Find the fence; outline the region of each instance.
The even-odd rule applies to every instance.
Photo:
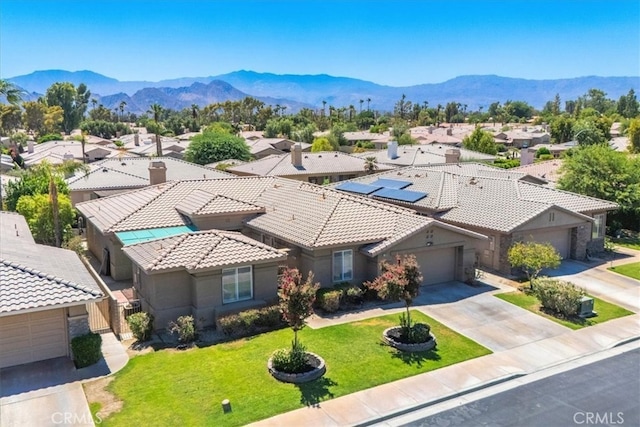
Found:
[[[111,330],[110,319],[110,298],[105,298],[104,300],[88,304],[87,308],[89,316],[89,327],[92,332],[97,333],[109,332]]]

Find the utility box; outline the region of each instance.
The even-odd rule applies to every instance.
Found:
[[[594,302],[593,298],[584,296],[580,300],[578,310],[578,316],[584,318],[592,317],[597,314],[594,310]]]

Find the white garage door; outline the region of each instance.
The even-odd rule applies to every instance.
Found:
[[[426,250],[422,252],[415,253],[418,262],[423,276],[423,284],[430,285],[455,280],[456,252],[456,247],[433,250]]]
[[[54,358],[68,355],[68,343],[64,309],[56,309],[32,313],[0,317],[0,368]]]
[[[536,231],[526,236],[526,241],[533,241],[543,243],[547,242],[552,244],[556,249],[563,259],[568,259],[570,254],[570,229],[565,229],[539,232],[541,231]]]

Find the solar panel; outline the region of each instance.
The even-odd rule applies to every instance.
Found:
[[[374,182],[370,183],[370,185],[388,188],[391,189],[402,189],[412,184],[412,182],[397,180],[383,178],[379,178]]]
[[[353,193],[365,195],[368,195],[382,188],[381,186],[377,186],[366,184],[359,183],[355,182],[344,182],[339,185],[335,187],[336,189]]]
[[[412,203],[416,202],[427,196],[427,193],[399,189],[387,188],[382,188],[371,195],[378,197]]]

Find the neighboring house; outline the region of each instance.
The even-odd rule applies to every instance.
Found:
[[[481,243],[479,261],[481,265],[506,273],[512,272],[506,256],[509,248],[516,241],[550,242],[563,258],[584,259],[588,254],[602,251],[604,247],[604,236],[607,212],[617,209],[617,204],[606,201],[546,187],[532,183],[532,177],[512,170],[501,170],[473,164],[441,165],[418,168],[408,168],[373,175],[335,185],[335,189],[361,194],[414,209],[418,212],[456,226],[488,236],[489,240]],[[395,192],[385,192],[378,179],[392,180],[397,183]]]
[[[560,177],[560,169],[563,163],[563,159],[555,159],[533,163],[509,169],[511,171],[522,173],[547,181],[547,186],[554,187]]]
[[[60,164],[66,161],[70,160],[82,163],[83,161],[82,146],[81,142],[73,140],[65,141],[50,141],[39,144],[29,141],[27,151],[21,154],[27,167],[40,163],[45,160],[51,164]],[[121,153],[115,148],[111,148],[96,144],[91,144],[85,143],[85,157],[86,163],[90,163],[119,155]]]
[[[358,141],[369,142],[375,144],[376,148],[383,148],[392,139],[388,132],[383,134],[373,133],[366,131],[359,131],[355,132],[343,132],[343,138],[348,141],[349,145],[355,145]]]
[[[69,188],[71,201],[73,205],[80,202],[115,194],[164,182],[186,179],[229,177],[235,176],[222,171],[169,157],[121,157],[104,160],[90,165],[88,174],[80,171],[66,180]]]
[[[353,156],[365,159],[369,157],[374,157],[379,165],[388,165],[396,167],[409,166],[419,166],[432,164],[453,163],[475,161],[492,161],[496,158],[494,156],[461,148],[456,148],[440,145],[404,145],[398,146],[396,141],[392,141],[388,145],[386,150],[368,151],[360,153],[354,153]]]
[[[281,155],[290,152],[294,145],[299,145],[304,153],[311,150],[311,144],[296,142],[287,139],[279,138],[249,138],[244,141],[249,147],[251,155],[256,159],[260,159],[272,155]]]
[[[86,304],[102,300],[104,296],[99,286],[74,251],[36,244],[23,216],[3,211],[0,215],[0,311],[0,368],[54,358],[71,356],[70,343],[73,338],[90,332]]]
[[[241,176],[278,176],[318,184],[326,182],[336,182],[361,176],[367,173],[365,168],[366,159],[340,152],[329,152],[303,153],[300,145],[296,144],[290,154],[273,155],[241,165],[229,167],[226,171]],[[393,166],[378,165],[379,170],[391,170]]]
[[[209,325],[220,314],[262,304],[276,297],[277,267],[287,265],[298,268],[306,275],[310,270],[324,287],[344,282],[359,283],[376,277],[381,259],[392,259],[397,254],[415,253],[424,274],[424,284],[430,284],[456,280],[468,280],[472,275],[478,243],[484,236],[419,215],[412,210],[298,181],[274,177],[245,177],[241,178],[182,181],[163,184],[78,204],[77,209],[87,220],[87,246],[117,280],[132,279],[145,310],[150,310],[162,320],[157,326],[182,314],[193,314]]]
[[[547,132],[537,128],[530,130],[525,127],[520,129],[515,129],[502,132],[495,134],[496,142],[506,141],[505,145],[512,146],[517,148],[530,147],[542,144],[550,144],[550,134]]]
[[[122,148],[127,151],[129,156],[133,155],[145,157],[157,156],[156,134],[136,133],[133,134],[124,135],[117,139],[123,143]],[[160,136],[160,139],[163,157],[172,157],[178,159],[182,159],[185,151],[191,142],[190,140],[182,140],[177,138],[171,137]]]

